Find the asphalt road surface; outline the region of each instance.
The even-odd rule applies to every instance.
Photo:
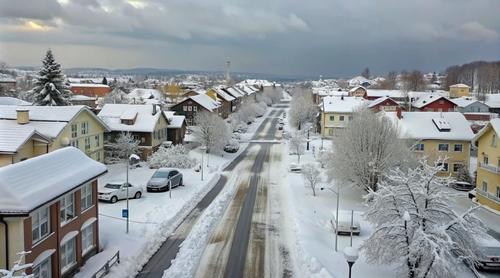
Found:
[[[263,189],[267,185],[261,176],[264,166],[269,160],[271,146],[276,143],[261,143],[252,143],[231,163],[225,168],[220,180],[214,187],[197,205],[156,252],[136,277],[145,278],[159,278],[163,276],[164,271],[170,267],[172,261],[176,256],[182,243],[185,239],[200,216],[227,184],[227,176],[235,174],[233,170],[245,163],[251,165],[247,172],[248,180],[241,182],[233,201],[226,212],[225,217],[218,226],[211,239],[213,242],[218,230],[224,230],[223,236],[215,240],[224,243],[226,253],[220,252],[224,256],[212,256],[208,258],[204,255],[202,260],[209,260],[208,265],[212,266],[213,271],[209,274],[202,268],[198,269],[205,273],[197,276],[208,277],[241,277],[245,276],[262,277],[264,272],[265,241],[256,239],[266,237],[262,234],[257,234],[256,226],[261,224],[254,221],[254,210],[256,202],[260,204],[265,202],[268,198]],[[252,140],[271,140],[276,139],[278,118],[284,110],[272,110],[257,130]],[[261,147],[257,154],[251,154],[248,150],[257,145]],[[248,249],[253,257],[247,258]],[[250,259],[253,266],[249,269]]]

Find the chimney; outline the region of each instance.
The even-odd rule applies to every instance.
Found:
[[[400,106],[399,105],[396,109],[396,114],[398,119],[402,119],[403,118],[402,115],[402,110]]]
[[[29,123],[29,111],[28,109],[20,108],[18,109],[16,109],[17,115],[16,114],[17,123],[22,125],[25,124]]]
[[[157,109],[156,104],[152,104],[153,108],[152,115],[155,115],[157,113]]]

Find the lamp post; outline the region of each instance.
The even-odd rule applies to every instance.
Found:
[[[351,275],[352,267],[358,258],[359,256],[358,251],[356,248],[350,247],[346,247],[343,252],[344,254],[344,256],[349,266],[349,276],[347,277],[351,278]]]
[[[310,128],[308,128],[307,133],[307,149],[306,147],[307,151],[309,151],[310,147],[309,149],[310,141]]]
[[[129,190],[129,164],[132,157],[132,155],[128,154],[127,153],[126,168],[126,185],[125,183],[126,189],[126,212],[127,210],[126,219],[126,232],[128,235],[129,231]]]
[[[338,249],[338,222],[339,216],[338,218],[339,208],[339,190],[336,191],[332,190],[334,189],[321,187],[320,190],[325,190],[325,189],[329,190],[335,194],[336,196],[336,206],[335,229],[335,250],[337,253]]]
[[[202,146],[200,149],[202,150],[202,154],[201,167],[200,172],[201,170],[201,179],[203,182],[204,178],[204,171],[203,173],[204,169],[203,171],[204,165],[204,153],[206,149],[205,146]]]

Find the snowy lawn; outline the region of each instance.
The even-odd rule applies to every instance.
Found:
[[[220,171],[242,152],[247,147],[248,143],[242,143],[237,153],[209,154],[203,154],[204,180],[201,182],[201,172],[196,172],[192,169],[180,169],[185,186],[173,188],[171,200],[168,192],[150,193],[146,192],[146,184],[156,169],[150,169],[143,163],[143,167],[129,169],[129,179],[132,184],[142,186],[144,190],[142,198],[136,200],[132,198],[129,202],[129,213],[130,221],[129,234],[126,234],[126,220],[121,217],[122,209],[126,208],[126,201],[122,200],[114,204],[99,202],[99,232],[101,252],[93,257],[82,267],[80,272],[74,277],[91,277],[119,249],[121,262],[113,267],[108,277],[133,277],[157,250],[161,245],[203,197],[217,182],[220,176]],[[126,169],[124,164],[108,165],[108,173],[99,179],[99,186],[103,186],[107,181],[125,180],[125,173]],[[247,133],[242,134],[242,139],[251,138],[265,117],[261,117],[248,127]],[[202,151],[198,147],[189,152],[189,156],[201,163]]]

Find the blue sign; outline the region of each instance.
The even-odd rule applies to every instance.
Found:
[[[128,218],[128,210],[126,209],[122,209],[122,217],[124,218]]]

